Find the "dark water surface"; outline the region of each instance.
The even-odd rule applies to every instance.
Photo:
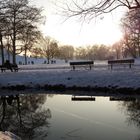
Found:
[[[31,95],[30,94],[26,95],[1,96],[0,101],[0,127],[1,131],[9,131],[19,136],[24,140],[106,140],[140,140],[140,101],[139,97],[129,97],[125,98],[117,97],[85,97],[68,95],[46,94],[37,94]]]

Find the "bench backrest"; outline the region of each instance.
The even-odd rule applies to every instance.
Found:
[[[128,64],[132,63],[131,64],[135,62],[135,60],[133,59],[120,59],[116,60],[108,60],[108,64],[112,64],[119,63],[117,64],[126,63],[130,63]]]
[[[89,65],[94,64],[94,61],[79,61],[75,62],[70,62],[70,65]]]

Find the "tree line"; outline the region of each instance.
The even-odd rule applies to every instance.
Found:
[[[122,45],[118,43],[111,45],[113,46],[101,45],[94,45],[88,46],[82,47],[84,46],[79,47],[75,47],[71,45],[61,45],[56,41],[50,38],[51,37],[46,37],[44,42],[42,46],[40,43],[39,47],[34,47],[30,55],[31,57],[40,58],[45,58],[47,59],[47,63],[49,64],[51,60],[56,59],[61,59],[66,61],[64,62],[68,62],[68,61],[73,59],[86,60],[104,60],[115,59],[119,59],[123,57],[123,53],[120,46]]]

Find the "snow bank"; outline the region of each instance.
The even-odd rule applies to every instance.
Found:
[[[101,87],[117,87],[140,88],[140,66],[135,66],[130,69],[127,67],[117,67],[113,70],[112,71],[108,69],[107,65],[101,67],[101,66],[93,68],[92,70],[88,70],[88,68],[80,68],[74,71],[71,70],[69,65],[59,65],[59,68],[57,65],[53,65],[54,67],[50,66],[38,65],[35,65],[31,66],[25,66],[20,69],[18,73],[7,71],[4,73],[0,73],[0,87],[6,86],[23,85],[27,86],[34,87],[37,85],[41,85],[42,86],[47,84],[50,85],[64,85],[67,87],[77,86],[82,87],[89,87],[87,86],[94,87],[96,86]]]
[[[19,137],[10,132],[6,131],[4,132],[0,131],[0,140],[21,140]]]

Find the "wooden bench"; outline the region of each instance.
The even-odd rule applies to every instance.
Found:
[[[78,61],[74,62],[70,62],[70,65],[73,70],[75,70],[75,67],[78,66],[88,66],[90,70],[91,70],[94,64],[94,61]]]
[[[1,72],[5,72],[7,70],[11,70],[12,73],[14,69],[15,72],[18,72],[19,69],[17,65],[11,64],[10,67],[8,67],[4,65],[0,65]]]
[[[131,68],[135,61],[134,59],[119,59],[115,60],[108,60],[108,66],[112,69],[113,69],[113,65],[123,65],[121,64],[125,65],[129,65],[129,68]]]

